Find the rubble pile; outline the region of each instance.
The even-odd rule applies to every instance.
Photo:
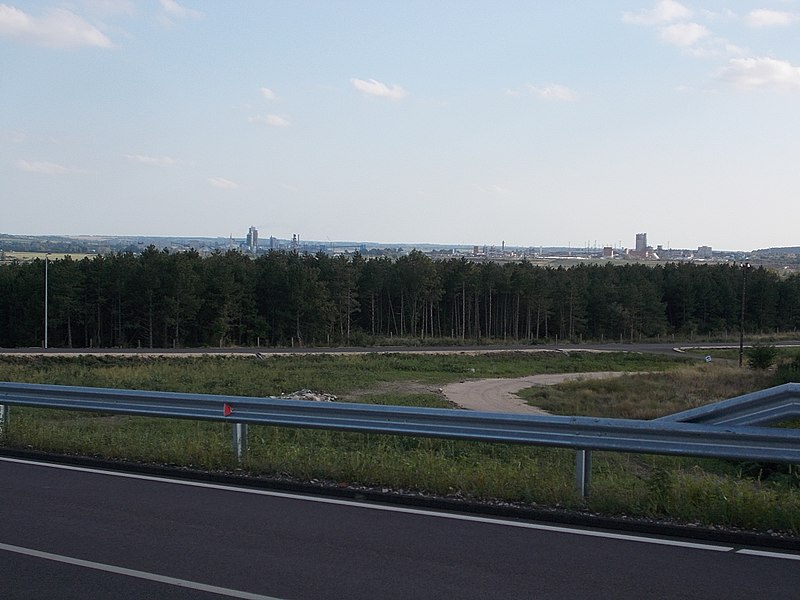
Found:
[[[321,392],[315,392],[309,389],[304,389],[286,394],[281,394],[280,398],[296,400],[304,400],[322,402],[334,402],[338,399],[335,395]]]

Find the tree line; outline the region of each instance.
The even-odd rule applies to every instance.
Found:
[[[475,263],[462,259],[435,261],[417,251],[396,259],[300,254],[293,252],[269,252],[254,259],[237,251],[217,252],[205,258],[193,251],[173,253],[150,247],[140,254],[116,253],[76,261],[70,258],[47,261],[49,346],[58,347],[185,347],[218,346],[364,345],[398,338],[435,339],[457,342],[587,340],[632,340],[739,332],[744,291],[744,327],[746,332],[796,331],[800,325],[800,275],[783,276],[762,268],[746,269],[734,264],[592,264],[565,268],[536,266],[530,263]],[[44,336],[44,260],[0,266],[0,347],[41,346]]]

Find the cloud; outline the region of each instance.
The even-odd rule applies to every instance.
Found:
[[[570,88],[560,84],[551,83],[546,85],[537,86],[529,84],[522,89],[516,89],[508,88],[503,91],[504,95],[511,97],[531,96],[531,95],[543,100],[552,101],[571,102],[577,100],[578,97],[576,92]]]
[[[765,27],[786,26],[790,25],[800,20],[800,16],[796,14],[788,12],[765,9],[756,9],[749,12],[745,18],[745,21],[749,26],[759,28]]]
[[[716,10],[702,9],[700,12],[704,18],[710,21],[729,21],[738,19],[737,14],[733,10],[727,9]]]
[[[711,33],[705,26],[692,22],[680,23],[671,25],[661,28],[660,33],[660,38],[666,43],[683,48],[688,48],[694,45],[702,39],[710,37]]]
[[[651,25],[667,23],[692,16],[692,11],[682,4],[674,0],[660,0],[652,9],[643,9],[634,13],[628,12],[623,12],[623,22],[631,24],[644,25]]]
[[[59,164],[43,161],[35,161],[19,160],[14,164],[19,170],[32,173],[51,175],[64,175],[68,174],[79,173],[79,170],[67,167]]]
[[[787,61],[764,57],[757,58],[738,58],[729,60],[728,65],[720,70],[717,74],[717,79],[744,90],[769,89],[800,91],[800,67],[794,66]]]
[[[208,182],[214,187],[219,189],[234,190],[239,189],[240,185],[230,180],[220,177],[212,177],[208,178]]]
[[[292,124],[287,119],[278,115],[271,114],[266,116],[260,115],[248,118],[249,123],[264,124],[275,127],[288,127]]]
[[[42,17],[36,17],[28,14],[23,11],[11,6],[0,4],[0,36],[16,39],[29,43],[50,48],[100,47],[109,48],[113,46],[109,38],[98,29],[82,18],[66,9],[58,8],[49,10]]]
[[[178,18],[192,18],[196,19],[204,16],[201,11],[183,7],[175,0],[160,0],[161,7],[164,12],[171,17]]]
[[[136,155],[126,154],[125,157],[132,161],[147,165],[167,167],[177,165],[179,161],[169,156],[156,157],[145,155]]]
[[[538,86],[529,85],[528,90],[536,96],[544,100],[570,102],[577,99],[577,94],[571,89],[563,85],[557,84],[548,84],[540,87]]]
[[[357,90],[367,95],[382,97],[394,100],[400,100],[408,95],[407,91],[401,87],[396,85],[389,85],[372,79],[364,80],[353,78],[349,81]]]
[[[136,13],[136,8],[131,0],[83,0],[89,11],[106,15],[122,15],[131,16]]]
[[[269,101],[274,101],[278,98],[274,91],[269,88],[265,87],[261,87],[259,91],[264,98]]]

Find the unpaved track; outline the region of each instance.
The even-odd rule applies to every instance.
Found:
[[[494,412],[524,414],[547,415],[546,411],[525,403],[516,393],[525,388],[558,384],[565,381],[608,378],[624,375],[624,372],[593,372],[589,373],[543,374],[510,379],[505,378],[474,380],[445,385],[441,391],[448,400],[464,408],[473,410]]]

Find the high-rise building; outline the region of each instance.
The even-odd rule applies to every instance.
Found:
[[[635,251],[643,253],[647,250],[647,233],[637,233],[636,238]]]
[[[247,234],[246,239],[246,245],[249,251],[254,253],[257,251],[258,243],[258,231],[255,226],[251,226]]]

